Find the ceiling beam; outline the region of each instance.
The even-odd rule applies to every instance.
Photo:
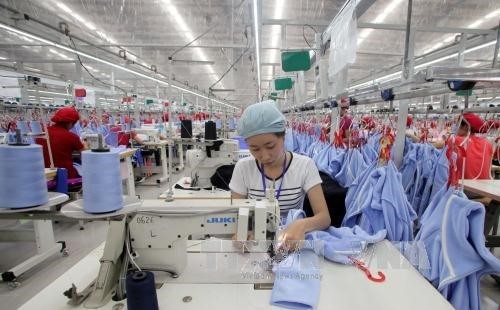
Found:
[[[457,33],[474,34],[485,35],[496,34],[496,30],[486,29],[474,29],[454,27],[446,27],[424,26],[412,26],[412,30],[423,32],[429,32],[452,33]],[[365,28],[387,30],[402,31],[406,31],[406,25],[401,24],[369,23],[358,23],[358,28]]]

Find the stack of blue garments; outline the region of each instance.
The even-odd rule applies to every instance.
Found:
[[[500,273],[500,262],[485,246],[484,228],[485,214],[484,206],[478,202],[471,201],[461,192],[457,192],[453,189],[442,188],[434,197],[421,219],[421,228],[415,239],[416,241],[423,242],[429,256],[430,266],[429,272],[423,274],[456,309],[480,309],[480,299],[479,295],[480,279],[484,274]]]
[[[335,176],[340,170],[344,161],[345,149],[336,148],[328,144],[325,144],[325,147],[318,152],[315,157],[311,158],[315,161],[318,170],[327,174],[334,180]]]
[[[404,157],[400,171],[402,175],[402,183],[409,201],[419,218],[422,216],[429,202],[438,190],[442,188],[448,181],[448,161],[446,155],[446,148],[440,151],[430,144],[412,143],[409,148],[408,152]]]
[[[356,258],[361,255],[368,245],[374,243],[384,240],[386,232],[382,230],[373,235],[368,234],[359,227],[350,228],[344,227],[340,228],[330,227],[326,230],[322,231],[314,231],[306,234],[304,244],[299,252],[293,252],[273,268],[275,275],[275,279],[271,299],[271,304],[285,308],[294,309],[316,309],[320,294],[320,281],[321,277],[318,257],[324,257],[328,260],[343,264],[351,264],[349,257]],[[296,220],[305,217],[305,213],[301,210],[290,210],[287,217],[284,228]]]
[[[359,149],[348,149],[343,157],[343,162],[340,171],[335,175],[335,179],[341,186],[345,188],[350,187],[358,176],[365,171],[368,166],[364,159],[363,155]]]
[[[347,194],[346,201],[346,214],[343,222],[343,226],[352,227],[358,225],[364,230],[371,234],[377,233],[378,231],[387,230],[387,239],[391,241],[409,241],[413,240],[413,222],[416,218],[416,214],[408,201],[401,182],[401,175],[397,170],[391,159],[387,164],[379,167],[377,162],[373,162],[351,185]]]

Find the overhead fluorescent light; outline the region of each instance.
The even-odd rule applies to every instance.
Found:
[[[500,9],[498,9],[485,16],[485,19],[488,19],[500,16]]]
[[[260,61],[260,48],[259,35],[258,14],[258,0],[253,0],[253,6],[254,24],[255,44],[256,56],[257,78],[258,96],[258,100],[260,100],[261,96],[261,82]]]
[[[163,7],[166,12],[174,18],[176,26],[180,28],[185,35],[189,43],[195,39],[192,31],[185,21],[183,17],[179,12],[176,6],[169,0],[163,0],[164,5]],[[208,61],[208,58],[204,52],[201,48],[194,48],[194,51],[197,55],[200,60],[204,61]],[[218,79],[217,75],[213,67],[214,66],[207,66],[208,74],[212,77],[213,81],[217,81]],[[223,83],[219,82],[220,87],[224,88]]]
[[[389,5],[385,7],[383,11],[374,19],[373,23],[380,23],[384,21],[387,16],[391,13],[402,0],[393,0]]]
[[[65,12],[69,14],[72,14],[73,12],[70,8],[65,5],[65,4],[58,2],[56,5]]]
[[[480,19],[476,21],[467,26],[467,28],[476,28],[480,25],[486,20],[484,19]]]
[[[93,31],[94,30],[96,30],[96,28],[92,23],[88,22],[87,21],[84,25],[88,28]],[[109,39],[108,41],[110,41]]]
[[[169,86],[170,84],[164,81],[147,75],[133,70],[128,68],[105,60],[97,57],[61,44],[51,41],[16,28],[10,26],[1,22],[0,23],[0,28],[9,31],[19,34],[23,35],[51,46],[64,50],[68,52],[77,54],[81,56],[112,67],[135,75],[156,82],[161,85],[165,86]],[[202,94],[172,84],[171,87],[187,93],[219,103],[228,107],[235,107],[222,102],[218,99],[210,98]]]
[[[55,92],[39,90],[38,92],[40,93],[47,94],[60,95],[64,96],[68,96],[68,94],[64,93]],[[29,92],[35,92],[38,90],[31,89],[26,90]]]

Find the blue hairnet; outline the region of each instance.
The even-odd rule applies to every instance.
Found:
[[[278,109],[272,99],[267,101],[260,102],[249,106],[245,109],[238,123],[238,134],[245,139],[256,135],[268,133],[274,133],[285,132],[285,117]]]

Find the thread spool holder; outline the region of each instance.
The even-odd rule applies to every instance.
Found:
[[[16,129],[15,131],[15,135],[16,139],[15,143],[9,143],[9,145],[14,146],[28,146],[29,144],[23,142],[21,131],[20,129]]]
[[[104,145],[102,137],[102,134],[98,134],[98,144],[97,148],[94,148],[90,150],[93,152],[97,152],[101,153],[104,152],[108,152],[111,150],[106,146]]]

